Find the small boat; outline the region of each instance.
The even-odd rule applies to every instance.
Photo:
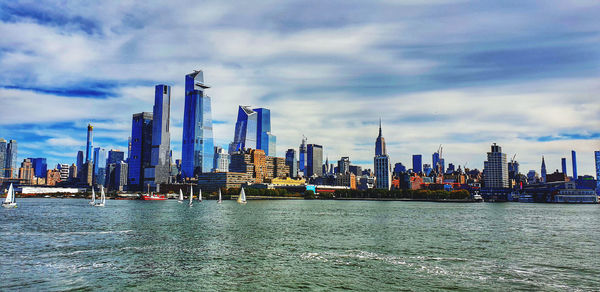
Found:
[[[222,202],[222,197],[221,190],[219,187],[218,195],[218,199],[217,203],[221,204]]]
[[[167,199],[166,196],[162,195],[152,194],[143,194],[141,197],[142,200],[150,201],[155,200],[165,200]]]
[[[179,203],[183,203],[184,198],[181,188],[180,191],[178,201]]]
[[[95,196],[96,198],[95,192],[93,186],[92,189],[92,200],[88,203],[93,206],[94,204],[95,206]]]
[[[247,203],[246,201],[246,197],[243,187],[241,189],[240,195],[238,197],[237,202],[241,204],[245,204]]]
[[[202,202],[202,193],[200,188],[199,192],[198,201],[201,202]]]
[[[47,195],[45,195],[44,198],[51,198],[51,196]]]
[[[192,207],[193,205],[193,190],[191,187],[190,191],[189,202],[189,206]]]
[[[105,205],[105,201],[106,197],[105,194],[104,189],[101,185],[101,197],[100,202],[95,204],[94,206],[97,207],[104,207]]]
[[[5,201],[2,203],[2,207],[7,208],[17,208],[17,206],[14,189],[12,183],[11,183],[7,192]]]

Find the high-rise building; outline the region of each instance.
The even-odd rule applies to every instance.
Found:
[[[516,161],[512,161],[507,163],[508,170],[509,174],[509,179],[516,179],[519,173],[519,163]]]
[[[78,169],[76,165],[74,164],[72,164],[69,168],[69,179],[72,180],[77,179],[78,175]]]
[[[577,180],[576,179],[578,178],[577,167],[576,157],[576,153],[573,149],[571,152],[572,156],[572,165],[573,179]]]
[[[262,108],[255,108],[254,110],[257,114],[257,149],[263,150],[267,156],[276,156],[276,136],[271,133],[271,114],[270,109]]]
[[[237,151],[241,151],[247,149],[258,149],[257,147],[258,143],[256,134],[258,130],[258,113],[253,110],[248,106],[239,106],[237,121],[235,127],[234,139],[232,143],[229,148],[229,152],[230,154]]]
[[[25,184],[29,184],[32,182],[34,175],[34,170],[33,168],[31,159],[27,158],[21,163],[21,167],[19,169],[19,174],[18,179],[23,180]]]
[[[286,165],[290,168],[290,172],[289,176],[293,178],[297,177],[298,175],[298,162],[296,159],[296,153],[294,149],[288,149],[286,152],[285,161]]]
[[[115,163],[114,175],[114,179],[112,185],[113,189],[120,191],[123,191],[125,185],[126,186],[127,185],[128,177],[128,164],[123,161],[122,161]]]
[[[155,103],[153,109],[152,144],[150,166],[145,168],[144,173],[145,184],[149,184],[153,186],[157,184],[166,183],[170,182],[170,170],[171,165],[170,152],[170,100],[171,90],[170,86],[160,84],[155,86]]]
[[[214,144],[211,109],[211,98],[203,93],[210,86],[204,85],[203,71],[195,71],[185,76],[185,103],[183,129],[182,152],[182,167],[181,174],[183,178],[190,178],[200,173],[210,172],[213,167]]]
[[[547,174],[546,166],[545,163],[544,156],[542,156],[541,171],[541,176],[542,182],[546,182]]]
[[[506,154],[501,152],[501,147],[494,143],[491,147],[491,152],[487,152],[487,161],[484,162],[484,183],[486,188],[509,188],[508,173],[508,168],[507,163]]]
[[[214,149],[214,156],[213,171],[216,172],[228,172],[229,170],[229,165],[230,157],[229,153],[219,146],[215,146]]]
[[[150,166],[151,158],[153,119],[153,113],[144,112],[142,113],[134,114],[132,119],[131,154],[128,160],[128,185],[131,190],[144,190],[144,169]]]
[[[93,158],[94,172],[94,179],[93,181],[95,185],[105,185],[106,177],[106,165],[107,153],[104,148],[96,147],[94,150]],[[68,169],[68,164],[66,164],[66,168]]]
[[[83,169],[84,159],[84,155],[83,151],[80,150],[79,152],[78,150],[76,164],[78,173],[77,174],[78,177],[80,177]]]
[[[87,131],[87,135],[86,152],[85,161],[92,161],[93,157],[92,158],[93,152],[93,126],[90,124],[88,124]]]
[[[10,140],[8,144],[7,145],[6,152],[5,177],[8,178],[17,178],[18,176],[17,159],[17,141],[15,140]]]
[[[323,148],[321,145],[313,144],[307,144],[307,162],[305,174],[308,178],[314,175],[319,176],[323,176],[323,167],[322,169],[323,161]]]
[[[47,162],[46,158],[30,158],[31,162],[32,162],[32,166],[34,170],[34,176],[40,178],[42,178],[46,176],[47,168]]]
[[[600,193],[600,151],[596,151],[594,152],[595,160],[596,179],[597,186],[596,189],[597,193]]]
[[[357,177],[362,175],[362,167],[354,165],[350,165],[349,169],[351,173],[355,174]]]
[[[441,167],[440,162],[440,155],[438,152],[434,152],[432,156],[432,166],[434,171],[439,173]]]
[[[418,154],[412,156],[412,166],[413,172],[417,173],[421,173],[423,171],[422,166],[422,155]]]
[[[388,154],[387,156],[385,139],[383,138],[382,133],[381,121],[380,119],[379,130],[379,134],[376,140],[375,147],[374,167],[376,180],[375,179],[376,188],[381,189],[385,189],[389,190],[391,186],[391,166]]]
[[[343,174],[350,172],[350,163],[349,157],[341,157],[341,158],[338,162],[338,173]]]
[[[6,170],[5,168],[6,164],[7,146],[7,141],[2,138],[0,138],[0,178],[3,178],[5,175]]]
[[[565,175],[567,175],[567,162],[566,158],[561,158],[561,163],[562,173]]]
[[[58,164],[57,167],[58,171],[59,169],[60,176],[60,180],[63,181],[68,181],[69,177],[69,164]]]
[[[306,166],[306,162],[307,156],[306,158],[307,150],[307,141],[306,137],[303,136],[302,142],[299,148],[299,165],[298,170],[304,174],[306,173],[306,169],[305,171]]]
[[[433,170],[430,164],[423,164],[423,171],[426,176],[430,176],[429,175],[432,171]]]
[[[406,167],[401,163],[396,163],[394,166],[393,171],[394,175],[397,175],[406,172]]]
[[[123,151],[111,149],[110,151],[109,149],[108,155],[107,164],[112,164],[120,162],[125,160],[124,153]]]

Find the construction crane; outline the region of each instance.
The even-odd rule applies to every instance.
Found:
[[[515,153],[510,162],[513,163],[515,162],[515,159],[517,154]]]

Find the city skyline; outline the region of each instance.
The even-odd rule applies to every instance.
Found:
[[[154,102],[154,85],[161,84],[171,85],[171,144],[174,159],[181,159],[184,89],[184,75],[195,69],[204,69],[210,89],[215,145],[226,149],[231,140],[239,104],[270,108],[272,112],[272,131],[277,134],[277,157],[284,157],[286,148],[297,149],[304,134],[309,138],[307,143],[323,145],[323,156],[335,161],[347,155],[354,164],[372,169],[373,141],[377,134],[378,119],[382,117],[390,162],[410,166],[413,154],[421,154],[426,165],[440,144],[444,145],[444,162],[481,170],[490,144],[499,143],[510,158],[516,152],[522,174],[531,169],[539,172],[542,154],[549,173],[561,168],[561,158],[566,158],[571,173],[570,150],[577,151],[578,175],[594,175],[594,151],[600,149],[600,106],[597,101],[598,53],[597,28],[593,26],[593,16],[600,12],[595,5],[558,3],[517,5],[513,8],[475,5],[490,16],[488,20],[467,9],[444,15],[435,14],[439,10],[457,8],[467,5],[450,1],[436,5],[396,5],[388,3],[335,10],[327,4],[321,8],[331,15],[305,7],[298,9],[292,2],[273,9],[263,5],[246,13],[253,27],[244,27],[244,19],[226,4],[204,4],[204,19],[179,18],[173,26],[155,24],[148,18],[126,17],[134,7],[106,5],[105,9],[118,16],[95,15],[87,8],[72,6],[61,15],[53,13],[54,5],[35,5],[3,4],[1,25],[8,34],[0,45],[6,51],[0,55],[2,84],[0,91],[1,108],[0,137],[19,141],[18,163],[29,157],[46,157],[49,165],[75,162],[78,150],[85,150],[85,128],[89,122],[94,126],[93,148],[126,150],[131,130],[131,114],[150,110]],[[483,25],[465,23],[453,29],[445,29],[439,24],[462,16],[471,17]],[[379,12],[380,22],[367,17],[350,21],[348,17],[361,10]],[[140,45],[148,39],[162,37],[169,41],[151,50]],[[404,9],[411,10],[412,18],[395,20],[383,10],[397,13]],[[205,27],[197,37],[185,37],[192,27]],[[134,8],[155,13],[165,7],[142,6]],[[440,23],[426,24],[427,14],[439,16]],[[166,21],[175,5],[156,18]],[[412,29],[419,29],[419,35],[402,36]],[[499,19],[510,15],[510,25]],[[287,15],[289,19],[278,18],[275,12]],[[560,25],[561,18],[570,24],[566,27]],[[528,20],[531,12],[540,16]],[[158,64],[163,70],[150,70]],[[236,19],[226,26],[221,22]]]

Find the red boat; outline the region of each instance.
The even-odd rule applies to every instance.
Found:
[[[142,195],[141,199],[144,200],[165,200],[167,199],[165,195],[161,195],[151,194],[152,195],[144,194],[146,195]]]

